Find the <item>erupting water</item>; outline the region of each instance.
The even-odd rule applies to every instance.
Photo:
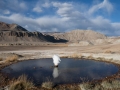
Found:
[[[58,67],[58,65],[60,62],[61,61],[59,56],[55,55],[53,55],[53,62],[55,67]]]

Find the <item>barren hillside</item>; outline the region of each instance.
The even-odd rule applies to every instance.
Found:
[[[87,41],[92,41],[98,39],[104,39],[108,38],[104,35],[100,33],[90,30],[74,30],[69,32],[63,33],[58,33],[52,34],[54,37],[64,39],[69,41],[70,42],[74,42]]]
[[[0,42],[9,42],[7,43],[12,42],[66,42],[66,40],[58,39],[56,39],[52,36],[46,35],[41,34],[43,33],[37,32],[30,32],[28,31],[24,28],[16,24],[9,24],[2,22],[0,22]]]
[[[28,31],[26,29],[16,24],[9,24],[2,22],[0,22],[0,31]]]
[[[2,22],[0,22],[0,43],[12,43],[10,42],[15,43],[13,42],[17,43],[21,43],[20,42],[24,43],[28,42],[29,43],[33,43],[38,42],[36,43],[49,42],[47,43],[52,42],[52,43],[59,42],[63,42],[61,43],[69,42],[68,46],[82,46],[95,45],[112,44],[120,44],[120,37],[111,37],[111,38],[106,36],[103,34],[90,30],[74,30],[67,32],[63,33],[59,32],[43,32],[45,33],[37,32],[31,32],[20,26],[16,24],[9,24]]]

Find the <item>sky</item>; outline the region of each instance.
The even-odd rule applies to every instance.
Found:
[[[93,30],[104,34],[110,36],[120,36],[120,4],[120,0],[0,0],[0,21],[5,22],[11,24],[11,23],[15,23],[25,28],[30,31],[49,32],[65,32],[78,29],[85,30]]]

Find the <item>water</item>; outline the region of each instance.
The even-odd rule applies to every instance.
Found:
[[[118,69],[115,65],[107,63],[101,62],[90,60],[81,60],[77,59],[61,58],[61,62],[58,67],[58,68],[53,67],[53,62],[52,58],[48,58],[50,59],[42,59],[32,60],[24,61],[16,63],[4,68],[2,71],[4,73],[8,74],[9,78],[13,78],[16,77],[16,78],[23,74],[27,75],[30,80],[31,78],[36,85],[40,85],[43,82],[48,81],[52,81],[57,84],[77,83],[85,81],[88,81],[105,78],[107,76],[109,76],[113,74],[117,73]]]

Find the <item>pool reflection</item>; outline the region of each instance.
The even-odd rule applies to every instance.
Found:
[[[57,84],[72,83],[76,83],[81,82],[83,81],[79,78],[84,78],[86,80],[100,79],[105,77],[108,76],[109,76],[118,72],[118,68],[115,65],[102,62],[95,61],[91,60],[77,60],[65,58],[61,58],[62,61],[57,69],[57,67],[52,67],[54,66],[53,63],[52,58],[50,59],[45,59],[31,60],[19,62],[15,64],[9,65],[11,66],[5,67],[2,71],[3,73],[7,73],[9,77],[10,78],[17,77],[23,74],[25,74],[29,77],[28,78],[32,79],[35,84],[38,85],[42,83],[43,82],[47,81],[49,79],[55,83]]]

